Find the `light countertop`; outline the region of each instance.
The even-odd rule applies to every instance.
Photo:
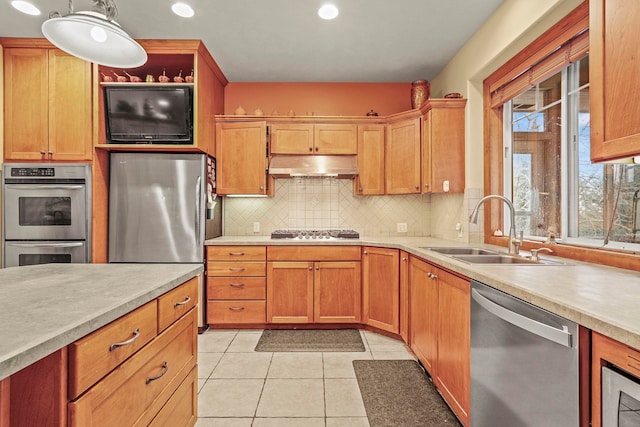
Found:
[[[604,266],[550,256],[545,252],[540,253],[540,257],[563,261],[568,265],[529,265],[515,264],[501,265],[471,264],[425,249],[429,247],[465,246],[469,245],[428,237],[363,237],[356,239],[316,242],[292,240],[274,240],[267,236],[225,236],[205,241],[207,245],[366,245],[400,249],[472,279],[474,279],[573,321],[585,327],[613,338],[640,350],[640,272]],[[486,245],[471,245],[475,247],[484,247],[506,252],[505,248]]]
[[[156,298],[202,272],[204,267],[199,264],[47,264],[0,269],[0,299],[2,306],[0,313],[0,380],[16,372]]]

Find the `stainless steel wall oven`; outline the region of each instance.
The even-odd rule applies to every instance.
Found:
[[[81,263],[90,262],[91,235],[91,185],[90,164],[48,164],[5,164],[3,168],[2,215],[3,225],[2,229],[3,267],[50,263]]]

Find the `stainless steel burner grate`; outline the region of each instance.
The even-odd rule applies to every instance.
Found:
[[[297,239],[301,240],[310,239],[324,240],[339,239],[359,239],[359,233],[354,230],[344,229],[326,229],[324,230],[276,230],[271,233],[271,239]]]

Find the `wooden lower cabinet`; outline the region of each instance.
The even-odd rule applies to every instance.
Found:
[[[400,291],[399,263],[400,250],[374,247],[363,247],[362,257],[363,283],[363,322],[367,324],[392,333],[399,333],[400,327],[399,305]]]
[[[435,273],[438,284],[438,352],[435,383],[445,399],[465,426],[469,424],[470,396],[470,287],[469,280],[461,278],[438,268]]]
[[[360,262],[267,262],[267,322],[274,323],[359,323],[361,315]]]
[[[197,355],[197,327],[196,310],[191,310],[188,314],[167,329],[141,350],[118,367],[77,399],[69,403],[69,426],[87,426],[148,425],[164,406],[187,376],[196,367]],[[192,392],[191,396],[194,401],[197,396]]]
[[[197,371],[197,367],[194,367],[166,404],[160,411],[149,425],[153,427],[170,427],[191,426],[195,424],[197,420],[197,390],[198,384]]]
[[[607,366],[614,366],[628,374],[640,379],[640,351],[606,336],[593,332],[591,344],[591,425],[594,427],[602,427],[602,367]]]
[[[399,310],[400,322],[400,335],[404,342],[411,346],[410,327],[410,304],[409,281],[409,254],[404,251],[400,251],[400,264],[399,271],[400,279],[399,283],[400,291],[400,306]]]
[[[207,323],[212,326],[236,324],[264,324],[266,319],[266,246],[208,246],[207,251]]]
[[[267,323],[361,323],[361,280],[360,247],[306,246],[285,247],[267,247]]]
[[[470,288],[468,279],[457,276],[415,257],[411,256],[409,262],[411,347],[430,374],[436,386],[449,405],[464,425],[469,425],[470,393]]]
[[[433,269],[431,265],[411,255],[409,259],[409,282],[410,304],[410,326],[411,348],[430,374],[435,378],[437,367],[438,331],[438,287],[436,281],[432,279]]]

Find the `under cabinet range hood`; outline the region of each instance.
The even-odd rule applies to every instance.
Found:
[[[354,155],[274,155],[271,160],[269,168],[269,174],[276,178],[287,178],[299,176],[314,177],[332,177],[344,179],[354,179],[358,174],[357,157]]]

